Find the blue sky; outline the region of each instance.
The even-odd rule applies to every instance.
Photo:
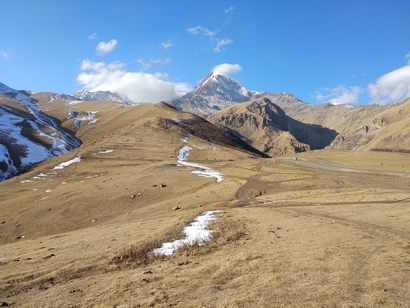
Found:
[[[274,92],[289,92],[304,101],[315,104],[324,102],[360,104],[396,102],[410,96],[410,0],[337,0],[229,1],[155,0],[139,1],[35,0],[0,0],[0,82],[16,89],[27,89],[35,92],[48,91],[70,94],[81,89],[116,91],[138,101],[153,102],[179,96],[190,90],[215,67],[223,64],[230,76],[250,90]]]

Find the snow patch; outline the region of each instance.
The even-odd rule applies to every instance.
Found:
[[[13,176],[17,174],[17,170],[13,163],[13,162],[9,154],[8,150],[4,145],[0,144],[0,163],[6,164],[7,168],[1,169],[0,170],[0,181],[2,181]]]
[[[192,149],[192,148],[188,146],[186,146],[182,147],[179,151],[179,153],[177,157],[178,159],[179,164],[180,162],[181,161],[185,161],[187,157]]]
[[[163,255],[168,256],[174,253],[178,249],[186,245],[192,245],[198,242],[198,245],[202,245],[206,242],[210,240],[214,231],[212,230],[208,230],[207,227],[211,221],[218,219],[213,215],[222,211],[207,211],[201,215],[196,217],[192,223],[184,228],[183,232],[186,238],[173,241],[174,242],[163,243],[161,247],[153,250],[150,254],[157,256],[161,256]]]
[[[95,119],[96,115],[98,111],[89,111],[79,112],[75,110],[71,110],[68,112],[68,116],[67,119],[75,119],[75,125],[77,129],[79,129],[81,125],[81,122],[85,121],[90,120],[87,125],[95,124],[98,120],[99,119]]]
[[[25,183],[29,183],[34,181],[30,180],[21,180],[20,183],[24,183],[23,184]]]
[[[77,100],[73,101],[72,101],[67,104],[69,105],[72,106],[70,105],[75,105],[82,102],[83,101]]]
[[[197,174],[197,175],[209,178],[215,178],[217,183],[221,182],[223,179],[223,174],[222,174],[216,170],[199,164],[188,162],[186,160],[189,153],[192,149],[192,148],[188,146],[183,146],[179,151],[179,153],[177,157],[178,159],[178,163],[181,165],[192,167],[201,170],[193,170],[192,173]]]
[[[98,152],[98,154],[104,154],[114,152],[114,150],[110,149],[109,150],[101,151]]]
[[[66,162],[64,162],[54,167],[52,170],[63,169],[63,168],[68,166],[74,163],[80,162],[81,160],[81,158],[80,157],[76,157]]]
[[[28,112],[33,115],[34,119],[21,117],[13,113],[9,107],[2,105],[0,107],[0,131],[11,144],[18,145],[21,149],[19,153],[21,164],[18,169],[10,159],[8,151],[4,146],[0,146],[0,160],[2,167],[0,171],[0,181],[2,181],[16,175],[19,170],[31,165],[65,153],[80,145],[80,140],[60,129],[59,124],[56,120],[48,116],[41,111],[34,100],[28,95],[26,91],[18,91],[8,87],[0,82],[0,94],[3,94],[13,100],[21,103],[22,107]],[[53,144],[52,149],[47,149],[23,134],[21,124],[23,121],[30,125],[37,135],[48,138]]]

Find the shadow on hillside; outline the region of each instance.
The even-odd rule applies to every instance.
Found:
[[[217,145],[221,145],[227,147],[232,148],[243,151],[249,154],[267,158],[268,155],[254,148],[244,141],[239,138],[235,135],[212,124],[206,120],[194,114],[192,118],[181,119],[177,122],[171,119],[166,120],[175,125],[181,127],[184,131],[197,137]]]
[[[311,150],[323,149],[331,144],[331,142],[335,139],[338,134],[338,132],[334,130],[315,124],[306,124],[293,119],[293,121],[297,122],[300,124],[291,130],[292,135],[300,142],[310,145]]]

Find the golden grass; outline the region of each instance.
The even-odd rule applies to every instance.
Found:
[[[137,243],[120,249],[112,256],[108,256],[108,266],[112,269],[119,269],[124,266],[132,268],[148,265],[157,260],[163,260],[168,256],[156,255],[150,253],[155,249],[161,247],[163,243],[170,242],[175,240],[184,238],[183,228],[194,220],[190,219],[184,224],[179,223],[172,227],[167,229],[165,233],[154,235]],[[185,257],[208,253],[220,246],[228,244],[237,240],[243,236],[247,236],[246,227],[246,219],[236,219],[230,218],[226,212],[221,214],[216,213],[217,219],[213,221],[209,224],[208,229],[213,231],[211,239],[207,242],[203,243],[194,243],[191,245],[185,245],[179,249],[173,254],[178,257],[183,256]]]
[[[202,307],[405,307],[410,303],[409,286],[410,252],[409,233],[410,177],[406,174],[356,173],[299,166],[294,160],[266,159],[248,159],[247,155],[190,138],[188,145],[193,147],[192,158],[223,173],[225,177],[221,183],[192,174],[190,169],[176,166],[176,155],[183,144],[179,132],[155,127],[155,118],[147,128],[135,109],[129,107],[123,124],[102,112],[94,134],[91,125],[79,131],[89,137],[81,149],[82,162],[51,172],[54,166],[73,157],[73,153],[40,164],[27,173],[0,183],[0,258],[8,259],[0,265],[0,301],[18,307]],[[166,241],[182,238],[180,231],[201,212],[215,209],[224,210],[223,215],[208,227],[215,231],[213,239],[205,245],[186,246],[170,256],[146,260],[146,254]],[[362,168],[379,168],[382,161],[386,170],[406,170],[407,154],[375,152],[364,154],[326,150],[297,156],[301,159]],[[142,111],[148,113],[150,106],[143,106]],[[254,189],[262,193],[259,197],[253,194]],[[105,150],[114,150],[109,153],[97,154]],[[48,176],[33,179],[41,173]],[[171,210],[177,205],[181,208],[176,211]],[[178,115],[167,114],[172,119]],[[23,234],[25,239],[15,239]]]
[[[110,258],[109,256],[108,265],[113,265],[117,268],[121,268],[121,266],[136,267],[148,264],[157,259],[165,258],[161,256],[150,254],[154,249],[161,247],[162,243],[171,242],[177,239],[183,238],[184,236],[182,231],[185,225],[179,224],[169,229],[163,234],[155,235],[148,239],[145,239],[137,243],[121,249],[112,256]]]
[[[193,245],[187,245],[178,250],[175,254],[176,256],[191,257],[199,255],[207,254],[222,246],[233,243],[242,237],[247,235],[246,219],[234,219],[229,216],[228,212],[224,212],[220,217],[213,221],[209,224],[208,229],[213,231],[211,239],[207,242],[203,244],[194,243]]]

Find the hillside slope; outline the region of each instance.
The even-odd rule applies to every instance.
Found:
[[[0,181],[11,177],[37,163],[45,160],[68,152],[78,147],[82,143],[68,130],[64,129],[58,119],[48,115],[39,108],[35,99],[31,98],[30,93],[23,91],[18,91],[8,87],[0,82]]]
[[[18,219],[21,226],[16,229],[13,223],[2,226],[0,237],[1,242],[12,242],[22,233],[28,238],[71,230],[74,224],[78,229],[88,225],[89,216],[79,217],[74,213],[85,206],[95,219],[102,220],[110,212],[110,219],[116,216],[111,213],[114,203],[118,210],[131,194],[143,188],[134,187],[135,182],[148,177],[152,180],[143,180],[145,189],[151,189],[151,184],[156,183],[154,177],[161,176],[161,170],[170,169],[174,181],[178,181],[178,174],[183,170],[196,169],[187,167],[181,168],[177,166],[179,151],[183,146],[191,146],[190,160],[205,161],[205,165],[240,157],[260,157],[264,155],[243,142],[236,137],[189,113],[177,110],[165,104],[159,103],[126,108],[114,115],[100,120],[92,125],[79,128],[78,134],[88,134],[83,143],[77,150],[42,163],[36,166],[29,172],[5,181],[0,192],[0,204],[2,208],[2,218],[6,221]],[[41,215],[51,207],[55,216],[58,212],[59,219],[50,220],[50,215]],[[100,197],[93,201],[96,194],[112,204],[104,209],[100,204]],[[24,193],[10,198],[18,185]],[[111,180],[114,175],[121,184],[128,181],[127,188]],[[20,216],[21,211],[28,211],[33,214]],[[171,178],[162,178],[161,182],[171,182]],[[180,190],[190,189],[181,185]],[[215,178],[207,180],[215,183]],[[60,196],[65,190],[64,197]],[[30,223],[34,219],[36,224]]]
[[[246,139],[249,144],[263,152],[269,155],[277,155],[294,153],[323,148],[330,144],[336,135],[336,132],[318,125],[302,123],[291,118],[278,106],[274,104],[267,98],[260,99],[251,101],[230,107],[224,109],[209,116],[209,120],[216,124],[224,126],[235,132],[241,137]]]
[[[333,149],[344,149],[364,151],[369,150],[400,152],[410,152],[410,98],[405,101],[385,107],[383,111],[370,118],[364,118],[358,123],[337,136],[330,146]]]

